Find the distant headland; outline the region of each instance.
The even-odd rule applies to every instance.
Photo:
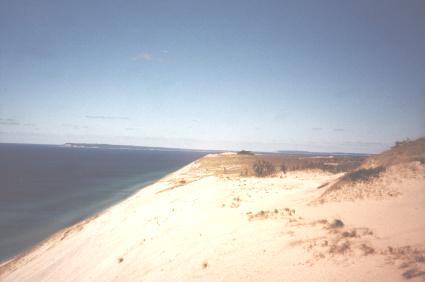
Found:
[[[102,149],[106,149],[127,150],[150,150],[173,151],[198,151],[213,152],[217,153],[222,151],[217,150],[213,150],[191,149],[178,148],[160,147],[141,146],[131,145],[119,145],[107,144],[87,143],[66,143],[61,146],[65,147],[78,148]]]

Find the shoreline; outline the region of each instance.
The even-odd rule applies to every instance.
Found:
[[[100,209],[100,210],[95,212],[88,216],[71,224],[61,228],[55,231],[40,241],[25,249],[13,256],[0,261],[0,278],[2,273],[2,267],[29,254],[60,235],[70,232],[73,228],[78,227],[83,223],[84,225],[104,213],[108,210],[132,197],[138,193],[142,190],[158,182],[174,173],[187,166],[191,164],[190,163],[176,170],[171,171],[160,177],[156,179],[152,180],[145,180],[139,183],[128,186],[126,186],[126,190],[127,189],[135,188],[133,192],[125,197],[118,200],[108,199],[104,202],[112,201],[112,204]]]
[[[50,235],[41,241],[37,243],[31,247],[10,258],[0,262],[0,279],[4,272],[8,271],[16,265],[19,261],[23,259],[30,254],[35,252],[47,244],[53,242],[57,239],[66,237],[67,234],[70,233],[76,229],[79,229],[93,220],[106,213],[111,209],[122,204],[139,193],[143,190],[148,188],[162,181],[167,180],[171,180],[175,177],[179,177],[179,174],[186,170],[189,170],[199,159],[198,159],[178,169],[167,174],[156,180],[148,181],[152,183],[145,185],[127,197],[100,211],[82,220],[70,225],[60,229]],[[167,187],[163,189],[172,189],[176,187]],[[161,194],[162,190],[156,192]],[[210,155],[215,155],[213,154],[209,154],[203,157]],[[137,184],[133,186],[138,186],[141,184]]]

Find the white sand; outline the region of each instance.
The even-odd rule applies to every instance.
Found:
[[[0,281],[278,281],[402,281],[407,276],[415,276],[410,281],[423,281],[425,277],[425,252],[425,183],[422,178],[414,179],[400,187],[400,195],[391,198],[345,202],[331,202],[320,205],[309,204],[323,193],[323,189],[315,189],[322,184],[334,180],[339,176],[315,172],[305,173],[291,173],[282,178],[227,177],[208,175],[197,168],[200,163],[196,162],[142,190],[130,198],[105,211],[98,216],[59,232],[43,243],[15,260],[0,267]],[[335,219],[341,219],[346,226],[340,228],[329,228],[330,223]]]

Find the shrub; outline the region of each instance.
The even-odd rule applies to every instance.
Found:
[[[342,179],[354,182],[366,182],[371,180],[374,178],[378,177],[381,173],[385,171],[385,168],[381,166],[377,167],[368,169],[360,169],[346,174]]]
[[[335,219],[329,226],[331,228],[340,228],[344,227],[344,225],[343,221],[339,219]]]
[[[421,165],[425,165],[425,158],[417,158],[417,161],[419,161]]]
[[[282,171],[285,175],[286,174],[288,169],[287,168],[285,164],[286,163],[282,163],[280,167],[281,173]]]
[[[404,140],[400,141],[396,141],[394,146],[391,148],[395,148],[400,146],[406,144],[410,143],[412,141],[408,138],[407,138]]]
[[[275,172],[275,168],[274,166],[271,162],[263,160],[257,160],[253,165],[253,169],[257,177],[263,177],[271,175]]]

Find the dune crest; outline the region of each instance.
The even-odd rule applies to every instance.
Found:
[[[397,196],[403,193],[408,193],[407,189],[410,187],[422,186],[425,180],[425,137],[414,141],[407,141],[399,143],[389,150],[381,154],[367,158],[360,166],[359,168],[342,176],[336,181],[327,187],[325,191],[316,202],[339,201],[347,200],[352,201],[371,198],[379,199],[383,199]]]

